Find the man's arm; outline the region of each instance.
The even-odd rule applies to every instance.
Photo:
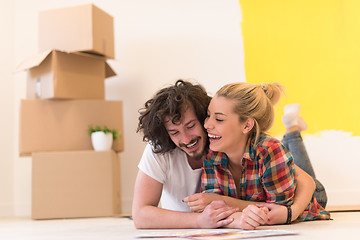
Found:
[[[138,173],[135,184],[132,212],[134,223],[136,228],[216,228],[228,224],[234,220],[231,218],[225,219],[237,210],[232,207],[227,206],[224,202],[215,202],[211,204],[205,209],[203,213],[179,212],[163,209],[158,207],[162,190],[162,184],[147,175],[140,170]]]
[[[227,196],[222,195],[215,193],[196,193],[194,194],[189,196],[185,198],[184,199],[183,201],[187,203],[191,210],[195,212],[202,212],[207,205],[211,202],[217,200],[223,200],[227,205],[239,208],[240,212],[241,211],[247,207],[248,205],[252,204],[254,205],[258,203],[258,202],[247,201]]]

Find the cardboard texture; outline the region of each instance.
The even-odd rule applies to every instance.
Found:
[[[91,138],[87,131],[89,125],[98,125],[102,126],[106,125],[110,129],[116,129],[121,133],[122,137],[114,142],[112,148],[118,152],[123,151],[124,147],[123,132],[123,112],[122,101],[88,100],[46,100],[24,99],[20,102],[19,152],[20,156],[25,156],[35,152],[52,151],[93,150],[91,142]]]
[[[117,215],[121,213],[120,182],[120,161],[118,155],[113,151],[75,151],[73,152],[48,152],[34,153],[32,157],[32,219],[39,219],[71,218],[90,217],[104,217]]]
[[[39,50],[42,51],[53,49],[69,52],[77,52],[79,51],[92,53],[101,55],[114,59],[114,30],[113,17],[92,4],[87,4],[85,5],[47,10],[39,13]]]
[[[28,70],[27,89],[26,99],[105,99],[105,78],[116,75],[107,63],[105,58],[87,54],[72,54],[54,50],[43,52],[24,61],[17,67],[17,71]]]

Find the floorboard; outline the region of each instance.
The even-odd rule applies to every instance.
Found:
[[[0,219],[0,240],[14,240],[12,239],[43,240],[73,239],[80,240],[84,239],[99,240],[110,240],[117,239],[121,240],[136,239],[140,234],[155,232],[165,232],[180,231],[171,229],[163,230],[139,230],[135,228],[131,219],[127,217],[115,217],[111,218],[95,218],[73,219],[41,220],[32,220],[28,218],[10,218]],[[289,225],[263,226],[258,229],[279,229],[293,231],[298,235],[267,237],[266,240],[277,239],[285,240],[290,239],[314,239],[318,240],[323,239],[353,239],[360,240],[360,212],[331,212],[333,220],[325,221],[318,221],[297,223]],[[194,231],[192,230],[183,230],[186,231]]]

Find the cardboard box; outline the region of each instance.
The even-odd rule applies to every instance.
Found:
[[[24,61],[17,67],[17,71],[24,70],[28,70],[27,89],[26,98],[31,99],[105,99],[105,78],[116,75],[107,63],[105,58],[87,54],[72,54],[54,50],[52,51],[46,51]]]
[[[75,151],[73,152],[48,152],[34,153],[32,157],[32,219],[39,219],[70,218],[89,217],[103,217],[121,214],[120,184],[120,165],[118,155],[113,151]]]
[[[20,107],[19,150],[20,156],[30,155],[30,153],[48,151],[65,151],[92,150],[91,138],[87,131],[89,125],[98,125],[102,126],[106,125],[110,129],[116,129],[123,135],[120,139],[114,141],[112,148],[118,152],[123,151],[124,146],[123,133],[123,114],[122,101],[88,100],[36,100],[26,99],[21,101]]]
[[[67,52],[79,52],[77,51],[92,53],[105,56],[108,58],[114,58],[114,30],[113,17],[92,4],[88,4],[84,5],[48,10],[39,12],[39,50],[42,51],[55,49]]]

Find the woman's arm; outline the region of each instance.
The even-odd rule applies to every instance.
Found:
[[[309,204],[311,200],[316,187],[315,183],[312,177],[300,168],[299,167],[295,165],[296,173],[295,177],[296,179],[296,186],[294,202],[292,206],[291,205],[292,213],[292,221],[296,220],[304,211],[307,207]]]
[[[293,206],[292,204],[291,208],[292,212],[292,216],[291,221],[295,221],[303,212],[308,206],[312,198],[313,193],[316,187],[315,183],[312,177],[300,168],[295,165],[296,173],[295,177],[297,182],[296,187]],[[275,224],[282,224],[286,223],[287,217],[287,209],[285,206],[273,203],[260,203],[256,205],[261,208],[266,206],[269,210],[268,217],[269,215],[269,220],[266,224],[272,225]],[[260,208],[258,211],[260,212]]]
[[[184,202],[187,202],[192,211],[201,212],[211,201],[218,200],[224,200],[228,205],[238,207],[242,212],[245,208],[244,215],[250,215],[253,220],[259,223],[259,225],[267,224],[271,225],[276,224],[282,224],[286,223],[287,217],[287,208],[283,205],[272,203],[262,203],[242,200],[234,198],[213,193],[196,193],[184,199]],[[300,168],[295,165],[296,172],[295,176],[296,182],[296,187],[293,206],[291,206],[292,212],[292,221],[296,220],[305,209],[306,209],[312,198],[313,193],[316,187],[313,178]],[[267,207],[269,209],[268,214],[268,221],[264,223],[265,216],[263,207]],[[259,207],[246,208],[250,205],[256,205]]]
[[[277,224],[282,224],[286,223],[287,217],[287,209],[285,206],[273,203],[259,203],[255,206],[252,206],[245,209],[242,214],[241,219],[243,226],[253,226],[254,228],[260,225],[266,224],[270,225]],[[297,182],[297,186],[295,192],[294,202],[291,208],[292,212],[292,216],[291,221],[296,220],[308,206],[312,198],[313,193],[316,187],[312,177],[304,171],[295,165],[296,171],[295,177]],[[265,221],[264,219],[264,208],[267,208],[269,210],[267,215],[269,220]],[[240,220],[235,219],[233,225]]]
[[[311,177],[307,175],[300,169],[297,174],[293,163],[291,154],[283,150],[281,145],[274,145],[274,148],[267,148],[269,155],[264,155],[263,176],[263,185],[266,192],[266,202],[271,203],[272,204],[259,204],[256,206],[249,206],[245,209],[243,211],[241,215],[236,217],[234,221],[231,225],[236,225],[236,223],[240,223],[239,227],[244,226],[244,223],[253,228],[263,224],[270,224],[285,223],[287,219],[287,208],[283,206],[275,204],[276,203],[284,205],[292,204],[293,209],[292,210],[293,213],[292,220],[296,219],[305,209],[311,199],[314,190],[313,185],[313,181]],[[269,219],[267,221],[259,215],[263,213],[269,210],[268,215]],[[297,191],[296,190],[295,178],[299,178],[297,180],[299,185]],[[310,188],[306,187],[309,183]]]

